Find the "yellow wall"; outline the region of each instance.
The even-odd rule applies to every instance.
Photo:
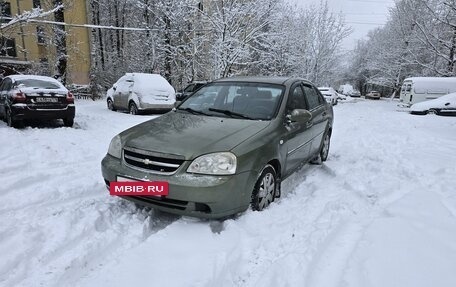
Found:
[[[16,46],[17,60],[30,61],[37,63],[43,58],[47,59],[49,66],[47,73],[51,76],[56,74],[55,64],[56,50],[55,46],[49,42],[53,39],[52,24],[21,23],[3,32],[4,36],[8,37],[15,38]],[[89,84],[90,60],[90,31],[86,28],[74,27],[66,26],[67,36],[66,42],[68,58],[67,67],[67,82],[77,84]],[[64,16],[67,24],[88,24],[86,5],[86,1],[76,0],[64,0],[65,10]],[[32,10],[33,6],[32,0],[10,0],[12,16],[23,12]],[[38,44],[36,30],[37,25],[41,25],[45,28],[46,34],[46,45]],[[41,0],[42,9],[46,11],[52,8],[53,1],[49,0]],[[55,19],[50,14],[45,20],[53,21]],[[21,26],[24,33],[21,33]]]

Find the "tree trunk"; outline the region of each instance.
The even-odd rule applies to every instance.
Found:
[[[448,74],[448,76],[453,76],[454,74],[455,58],[454,60],[456,48],[456,26],[454,27],[453,28],[453,33],[451,42],[451,46],[449,55],[448,70],[447,68]]]
[[[65,86],[66,82],[67,57],[66,36],[65,25],[55,25],[55,29],[56,55],[56,66],[58,77],[60,77],[61,81]],[[54,17],[56,22],[60,22],[65,23],[64,14],[64,9],[62,8],[54,12]],[[57,6],[62,4],[62,0],[54,0],[54,5]]]

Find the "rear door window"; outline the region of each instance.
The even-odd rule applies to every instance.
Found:
[[[321,106],[321,101],[319,98],[319,96],[312,86],[310,86],[306,84],[304,84],[303,87],[306,99],[307,99],[309,110],[310,110],[317,108],[320,104]]]

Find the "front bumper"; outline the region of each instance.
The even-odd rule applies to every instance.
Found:
[[[142,205],[148,206],[171,213],[196,217],[213,219],[226,217],[246,210],[250,206],[251,194],[258,174],[254,172],[246,172],[230,176],[210,176],[189,174],[185,172],[189,163],[187,162],[182,165],[174,175],[160,175],[142,171],[126,166],[122,161],[107,154],[101,164],[102,174],[106,184],[109,188],[109,183],[117,180],[117,176],[125,177],[143,181],[167,181],[169,184],[169,195],[165,197],[141,196],[125,196],[123,198]]]
[[[11,109],[13,120],[41,119],[45,120],[58,119],[73,119],[75,116],[75,106],[70,104],[63,108],[55,109],[41,109],[37,108],[35,109],[31,108],[25,104],[15,104],[11,106]]]

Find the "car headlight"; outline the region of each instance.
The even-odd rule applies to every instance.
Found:
[[[109,154],[112,156],[120,159],[121,157],[121,150],[122,146],[120,136],[118,135],[116,135],[111,141],[109,146],[108,153]]]
[[[201,156],[195,159],[190,165],[187,170],[187,172],[192,173],[211,175],[230,175],[235,174],[236,171],[237,159],[235,155],[229,152],[221,152],[219,153],[214,153]]]

